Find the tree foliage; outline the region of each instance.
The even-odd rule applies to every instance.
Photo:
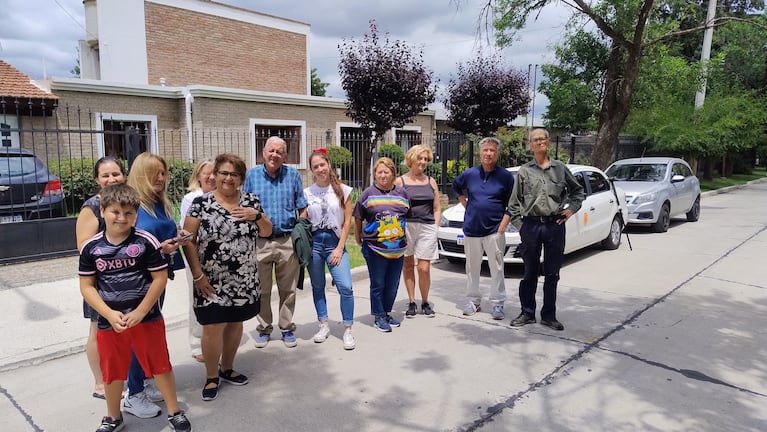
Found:
[[[603,38],[596,34],[579,29],[567,37],[561,46],[555,47],[556,64],[544,64],[541,68],[546,79],[539,86],[540,92],[546,95],[550,102],[547,112],[542,114],[546,127],[577,133],[596,129],[599,106],[603,96],[605,72],[607,68],[608,48]]]
[[[694,12],[702,6],[697,1],[679,0],[667,0],[663,2],[652,0],[572,0],[562,3],[573,11],[571,24],[590,22],[605,39],[609,48],[603,94],[599,111],[597,137],[591,160],[592,164],[604,168],[612,161],[615,144],[631,109],[642,57],[648,48],[690,34],[700,33],[708,25],[702,21],[690,21],[690,26],[684,26],[684,20],[669,19],[669,10],[684,17],[695,16]],[[512,44],[516,31],[524,27],[530,17],[536,17],[541,9],[552,3],[561,3],[555,0],[489,0],[485,12],[493,17],[497,43],[504,45]],[[725,22],[735,20],[736,17],[719,16],[709,25],[718,26]],[[757,4],[759,0],[730,1],[736,8],[746,4]]]
[[[370,33],[366,33],[361,40],[345,40],[338,46],[340,55],[339,69],[342,87],[346,94],[346,115],[359,124],[362,131],[370,140],[371,146],[365,149],[364,160],[365,173],[364,178],[368,178],[371,153],[376,141],[392,128],[401,127],[410,122],[435,100],[436,86],[433,80],[433,74],[424,64],[422,51],[415,51],[403,41],[389,39],[388,34],[381,40],[375,21],[370,21]]]
[[[311,68],[311,96],[326,96],[326,89],[329,85],[329,83],[322,82],[321,78],[318,76],[318,72],[316,68]]]
[[[444,101],[448,114],[447,124],[454,129],[466,133],[475,133],[485,136],[492,134],[500,127],[510,124],[517,116],[526,112],[530,99],[526,82],[526,76],[519,70],[503,66],[501,58],[496,55],[486,57],[480,55],[464,64],[459,63],[457,67],[457,76],[451,78],[447,86],[447,95]]]
[[[359,124],[364,133],[374,132],[380,139],[391,127],[401,127],[410,122],[430,104],[435,100],[436,88],[432,77],[433,73],[425,67],[422,51],[415,52],[403,41],[389,39],[388,34],[381,41],[375,22],[370,21],[370,34],[365,34],[361,41],[345,40],[339,45],[340,57],[339,69],[342,87],[346,93],[346,115]]]

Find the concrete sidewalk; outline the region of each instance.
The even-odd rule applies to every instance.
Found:
[[[186,324],[188,302],[183,273],[168,287],[164,311],[168,325],[168,339],[181,402],[196,431],[361,431],[526,430],[553,431],[613,430],[618,431],[764,430],[767,417],[767,334],[764,330],[767,313],[767,248],[767,214],[754,208],[766,209],[767,183],[757,183],[730,193],[705,196],[700,223],[673,222],[668,233],[654,235],[643,230],[632,230],[633,253],[625,243],[616,252],[590,249],[568,256],[561,275],[557,315],[567,328],[559,333],[536,324],[517,329],[507,325],[518,311],[517,288],[519,268],[507,275],[506,320],[494,322],[485,311],[471,317],[461,316],[466,278],[462,267],[441,261],[433,265],[432,301],[438,316],[432,319],[417,316],[387,335],[374,330],[369,313],[368,284],[364,270],[357,270],[355,324],[356,350],[343,351],[338,297],[331,287],[327,293],[333,334],[324,344],[312,343],[316,318],[309,289],[298,292],[296,316],[298,347],[289,350],[277,339],[263,349],[254,349],[255,319],[248,322],[236,366],[252,380],[246,387],[224,385],[216,402],[200,401],[204,368],[189,355]],[[76,277],[0,290],[0,327],[3,337],[0,346],[0,431],[94,431],[105,410],[104,402],[90,397],[93,382],[81,347],[87,333]],[[168,431],[164,416],[144,421],[126,414],[126,431]],[[395,315],[401,319],[408,301],[401,285]],[[45,274],[46,263],[40,263],[38,273]],[[482,278],[482,289],[486,294],[488,279]]]

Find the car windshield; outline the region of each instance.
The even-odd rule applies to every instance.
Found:
[[[37,170],[35,158],[30,156],[5,155],[7,156],[0,156],[0,176],[16,176],[33,173]]]
[[[639,163],[635,164],[617,164],[610,167],[606,172],[607,176],[612,178],[617,181],[629,181],[646,182],[650,181],[654,182],[661,181],[665,178],[667,168],[667,164],[644,164]]]

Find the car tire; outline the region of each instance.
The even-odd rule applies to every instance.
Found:
[[[621,237],[621,229],[620,216],[616,214],[610,226],[610,230],[607,237],[601,242],[601,247],[606,250],[613,250],[617,249],[620,245]]]
[[[692,206],[689,212],[686,213],[686,217],[688,222],[696,222],[699,220],[700,212],[700,197],[698,196]]]
[[[652,225],[653,232],[660,233],[667,232],[670,224],[670,211],[668,203],[664,203],[661,208],[657,221]]]

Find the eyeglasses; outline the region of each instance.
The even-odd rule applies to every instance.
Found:
[[[550,139],[545,137],[540,137],[538,138],[532,139],[531,142],[535,143],[539,143],[548,141]]]
[[[239,179],[241,176],[241,174],[237,172],[221,171],[217,171],[216,174],[221,176],[224,177],[230,177],[233,179]]]

